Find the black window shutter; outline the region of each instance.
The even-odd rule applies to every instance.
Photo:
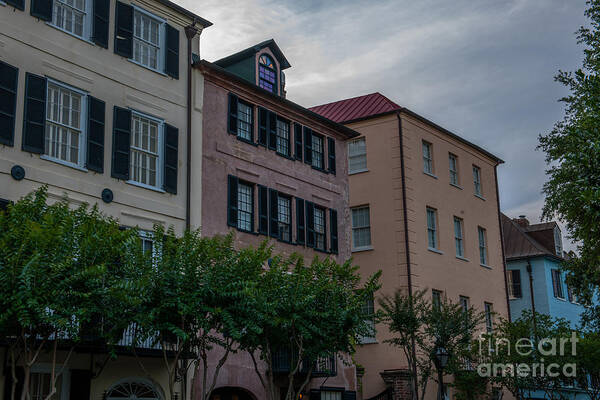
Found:
[[[277,117],[275,113],[271,112],[269,112],[269,124],[268,143],[268,147],[273,150],[276,150],[277,132]]]
[[[269,218],[268,195],[268,190],[265,186],[259,185],[258,188],[258,198],[259,220],[259,225],[258,230],[260,234],[268,235],[269,229]]]
[[[27,73],[26,76],[25,99],[22,150],[30,152],[40,154],[44,153],[44,140],[46,109],[47,83],[46,78]]]
[[[260,107],[258,112],[259,114],[259,119],[258,123],[259,129],[258,139],[258,143],[264,146],[267,146],[267,133],[269,125],[269,111],[261,107]]]
[[[269,189],[269,210],[270,208],[269,217],[269,224],[270,236],[275,238],[279,238],[278,221],[278,192],[273,189]]]
[[[299,244],[304,244],[305,242],[306,231],[305,226],[305,209],[304,200],[300,198],[296,198],[296,226],[297,230],[296,235],[296,242]]]
[[[129,58],[133,57],[133,6],[117,1],[116,4],[116,14],[114,46],[114,52],[122,56]]]
[[[238,207],[238,178],[232,175],[228,175],[228,209],[227,222],[228,226],[237,227]]]
[[[296,159],[301,161],[303,158],[302,154],[303,152],[302,131],[302,127],[300,124],[294,123],[294,128],[295,150],[295,157]]]
[[[328,157],[328,168],[329,172],[335,175],[336,171],[336,163],[335,144],[335,140],[332,138],[328,137],[327,139]]]
[[[111,176],[118,179],[129,180],[130,145],[131,127],[131,111],[126,109],[114,106],[113,124],[112,167]]]
[[[317,389],[311,389],[310,392],[309,400],[320,400],[321,398],[321,391]]]
[[[11,396],[13,383],[12,371],[10,366],[6,365],[4,368],[5,377],[4,384],[4,400],[11,400]],[[20,399],[22,393],[24,380],[24,371],[23,367],[17,366],[15,369],[15,373],[17,380],[15,387],[15,392],[14,399]]]
[[[338,232],[337,215],[337,211],[333,209],[330,209],[330,249],[333,254],[338,254]]]
[[[52,19],[53,4],[53,0],[31,0],[31,7],[30,14],[33,16],[45,21],[51,21]]]
[[[87,146],[87,153],[86,168],[103,174],[104,156],[105,120],[105,102],[90,96],[88,99],[88,123]]]
[[[343,396],[343,400],[356,400],[356,392],[354,391],[344,391]]]
[[[109,24],[110,0],[94,0],[93,5],[93,24],[92,41],[99,46],[104,48],[108,48]]]
[[[88,370],[70,369],[71,377],[70,393],[69,398],[71,400],[86,400],[90,398],[90,392],[92,375],[91,371]]]
[[[238,131],[238,121],[237,123],[238,115],[238,97],[232,93],[228,93],[228,113],[227,128],[229,133],[232,134],[237,135]]]
[[[312,202],[306,201],[306,228],[307,226],[306,233],[306,246],[315,248],[315,242],[314,219],[314,205]]]
[[[25,7],[24,0],[6,0],[6,3],[11,6],[22,11],[24,11]]]
[[[18,69],[10,65],[0,61],[0,143],[11,146],[14,146],[14,135],[17,97],[18,75]]]
[[[312,164],[312,130],[306,127],[303,128],[304,132],[304,162],[308,164]]]
[[[174,27],[170,25],[166,24],[166,36],[165,69],[165,73],[170,76],[176,79],[179,79],[179,31]]]
[[[164,153],[165,157],[164,164],[164,190],[169,193],[173,194],[177,194],[178,166],[178,134],[179,132],[177,128],[167,124],[165,124],[165,130]]]

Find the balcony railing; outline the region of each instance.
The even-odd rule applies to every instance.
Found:
[[[280,350],[273,353],[273,372],[276,374],[289,374],[291,370],[295,365],[292,355],[290,350],[286,349],[287,350]],[[335,376],[337,373],[337,364],[335,355],[327,357],[323,357],[314,362],[312,372],[312,376]],[[301,363],[298,373],[301,375],[305,375],[308,373],[310,362],[303,360]]]

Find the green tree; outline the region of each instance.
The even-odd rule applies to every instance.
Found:
[[[269,259],[269,267],[263,273],[254,292],[256,311],[255,316],[256,328],[241,337],[241,345],[250,355],[254,362],[255,370],[270,400],[296,400],[305,389],[320,359],[331,357],[339,353],[352,353],[358,337],[367,334],[369,330],[367,319],[362,310],[365,302],[372,297],[378,286],[379,273],[368,278],[362,285],[358,270],[350,261],[340,264],[329,258],[316,258],[308,265],[297,254],[286,258],[275,256]],[[275,382],[275,359],[286,362],[287,378],[279,398]],[[257,361],[257,354],[263,362]]]
[[[587,332],[581,336],[580,341],[577,347],[577,355],[575,358],[577,365],[577,373],[579,385],[585,392],[589,396],[590,400],[600,400],[600,333],[596,332]]]
[[[91,335],[110,344],[117,342],[126,323],[127,312],[137,300],[135,256],[122,257],[136,242],[135,233],[120,230],[117,222],[104,216],[95,208],[84,205],[72,210],[66,200],[47,205],[47,189],[43,187],[8,207],[7,212],[0,212],[0,333],[9,344],[8,351],[13,384],[11,393],[13,399],[17,382],[16,369],[18,363],[24,369],[22,400],[29,398],[29,384],[31,368],[47,353],[52,367],[48,400],[56,391],[56,382],[62,371],[55,368],[59,362],[66,366],[77,344]],[[66,355],[58,350],[67,349]]]
[[[585,15],[590,19],[590,27],[581,27],[577,32],[578,43],[585,44],[583,66],[573,72],[560,71],[554,79],[568,88],[570,94],[561,99],[566,108],[565,119],[556,123],[552,131],[539,137],[539,146],[546,154],[548,180],[543,189],[546,199],[542,217],[549,219],[556,218],[565,222],[570,237],[577,243],[579,256],[573,257],[564,264],[570,272],[570,282],[578,291],[580,299],[590,302],[600,286],[600,132],[598,128],[600,124],[600,0],[589,0]],[[598,309],[588,315],[588,320],[595,319],[595,325],[597,329],[600,322]]]

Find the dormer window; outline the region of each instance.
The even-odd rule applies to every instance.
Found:
[[[268,91],[273,93],[277,93],[276,86],[276,70],[275,65],[271,57],[266,54],[264,54],[259,57],[259,86],[264,89]]]

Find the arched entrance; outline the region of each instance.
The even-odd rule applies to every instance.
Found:
[[[141,378],[127,378],[115,383],[106,393],[105,400],[163,400],[164,398],[159,388],[158,388],[149,380]]]
[[[215,389],[211,396],[211,400],[255,400],[254,396],[244,389],[235,387],[222,387],[224,388]]]

